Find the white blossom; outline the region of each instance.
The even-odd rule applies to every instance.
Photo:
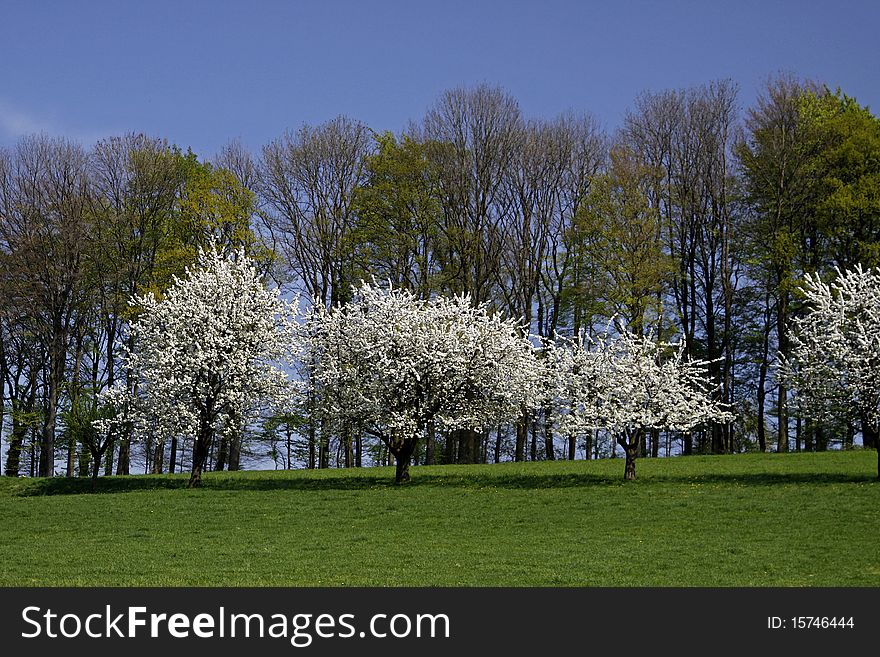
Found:
[[[852,420],[861,419],[876,432],[880,427],[880,269],[864,269],[858,264],[853,270],[839,271],[832,282],[825,282],[817,275],[807,275],[801,287],[807,306],[805,314],[791,322],[789,359],[780,358],[779,375],[795,389],[794,402],[806,416],[820,421],[843,417]]]
[[[236,423],[241,423],[264,408],[285,408],[296,391],[281,365],[296,347],[295,304],[282,299],[277,289],[267,289],[254,264],[241,251],[224,257],[213,248],[199,253],[197,266],[187,270],[184,278],[177,278],[161,299],[150,293],[133,299],[130,304],[141,309],[131,328],[134,347],[127,355],[127,363],[137,375],[138,402],[129,404],[136,411],[134,421],[142,430],[152,431],[161,439],[176,435],[194,441],[192,485],[198,485],[202,466],[215,432]]]
[[[707,375],[707,362],[686,358],[683,343],[663,343],[650,337],[634,334],[621,325],[614,334],[605,334],[592,338],[583,334],[576,339],[563,340],[557,345],[547,345],[549,360],[555,364],[556,378],[554,419],[563,434],[574,435],[597,429],[608,430],[627,453],[626,478],[634,478],[634,460],[640,436],[645,430],[660,429],[687,432],[699,425],[709,422],[730,422],[734,417],[718,400],[714,399]]]
[[[407,466],[413,449],[431,421],[440,429],[480,429],[519,417],[524,406],[535,405],[540,368],[532,345],[517,322],[489,311],[486,306],[475,306],[467,296],[439,296],[423,301],[409,291],[362,284],[349,304],[329,309],[317,306],[306,330],[311,352],[304,357],[311,367],[311,379],[327,417],[336,423],[353,423],[385,441],[399,462],[398,480],[408,478]]]

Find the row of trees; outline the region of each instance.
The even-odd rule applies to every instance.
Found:
[[[427,463],[433,462],[437,433],[459,432],[472,439],[481,432],[544,411],[547,430],[555,427],[571,438],[593,431],[605,431],[626,450],[626,479],[634,479],[639,437],[645,431],[665,429],[687,431],[700,424],[729,421],[734,417],[711,397],[704,364],[683,357],[682,342],[671,355],[667,346],[622,327],[593,341],[582,333],[577,340],[534,341],[524,325],[474,303],[468,295],[419,298],[413,291],[361,284],[350,301],[327,308],[317,303],[297,322],[295,305],[280,299],[277,289],[267,290],[253,262],[241,251],[225,257],[213,249],[200,253],[197,266],[172,284],[162,300],[151,293],[132,300],[143,308],[131,328],[132,340],[123,357],[135,384],[108,388],[98,394],[98,417],[92,423],[94,439],[88,443],[94,461],[93,487],[103,449],[114,440],[138,438],[154,441],[159,455],[169,443],[173,462],[180,438],[192,445],[191,486],[200,486],[203,467],[218,435],[233,440],[237,432],[264,412],[284,417],[311,401],[310,416],[319,423],[322,441],[333,434],[341,437],[349,453],[356,435],[379,439],[396,461],[396,483],[409,481],[409,466],[416,450],[424,441]],[[284,372],[297,369],[303,376],[291,381]]]
[[[798,285],[808,273],[830,278],[836,268],[878,265],[880,193],[880,121],[848,96],[783,76],[770,81],[756,104],[741,117],[734,83],[722,80],[692,89],[642,94],[616,133],[608,136],[588,115],[567,115],[551,120],[525,119],[510,94],[488,86],[448,91],[401,135],[379,134],[346,117],[283,135],[253,155],[233,142],[208,164],[157,139],[134,135],[102,141],[89,151],[65,141],[33,136],[0,156],[0,287],[0,366],[7,474],[53,474],[60,456],[69,474],[88,470],[90,433],[100,391],[120,385],[132,392],[137,378],[122,356],[132,345],[131,323],[142,311],[144,293],[163,291],[213,242],[222,254],[244,249],[262,272],[328,310],[350,300],[356,282],[374,278],[423,298],[460,295],[522,321],[539,340],[556,341],[558,336],[599,338],[614,316],[634,335],[681,342],[682,358],[706,361],[713,399],[737,410],[737,422],[707,422],[688,432],[650,430],[636,436],[639,454],[808,449],[851,444],[858,433],[867,447],[875,444],[877,434],[859,413],[839,413],[831,425],[807,419],[773,361],[791,356],[790,323],[806,313]],[[271,453],[287,466],[297,461],[313,467],[389,460],[388,446],[361,433],[361,425],[335,427],[322,422],[317,399],[308,397],[300,407],[259,425],[238,422],[206,457],[212,467],[238,467],[243,456]],[[616,442],[600,434],[556,435],[552,409],[536,408],[481,434],[457,429],[438,431],[431,448],[434,462],[615,455]],[[147,438],[133,451],[124,433],[102,451],[105,472],[128,473],[133,453],[148,471],[174,469],[194,456]],[[412,456],[427,461],[428,442]]]

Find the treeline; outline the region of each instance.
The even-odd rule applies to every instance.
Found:
[[[163,290],[195,260],[199,248],[245,249],[271,278],[328,307],[350,300],[353,283],[372,279],[412,290],[420,296],[465,294],[510,316],[523,318],[541,338],[603,331],[614,316],[638,333],[683,340],[687,356],[708,360],[717,398],[735,409],[738,420],[681,435],[649,432],[641,448],[643,455],[759,450],[822,450],[832,445],[876,444],[876,435],[847,412],[823,426],[802,420],[774,366],[778,354],[787,354],[789,325],[803,311],[797,283],[809,272],[832,277],[836,268],[880,265],[880,120],[842,92],[782,76],[769,81],[755,105],[742,112],[732,81],[640,95],[615,134],[607,134],[589,114],[529,120],[505,90],[486,86],[448,91],[402,134],[379,133],[346,117],[284,134],[253,154],[232,142],[209,163],[160,139],[136,135],[106,139],[89,150],[67,141],[34,135],[0,154],[0,408],[6,475],[87,474],[89,437],[99,391],[133,378],[120,357],[138,308],[128,304],[133,295]],[[322,467],[388,462],[388,451],[365,436],[329,436],[306,406],[300,415],[268,418],[235,434],[234,444],[218,443],[209,464],[236,469],[248,458],[273,457],[280,466]],[[435,463],[614,456],[615,445],[598,434],[560,441],[540,411],[480,435],[465,431],[436,437]],[[104,472],[164,471],[185,465],[186,450],[121,439],[107,449]]]

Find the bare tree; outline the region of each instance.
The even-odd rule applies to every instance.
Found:
[[[89,229],[90,189],[88,175],[88,157],[82,148],[68,141],[39,136],[26,138],[20,141],[4,169],[5,181],[0,186],[0,207],[4,208],[0,221],[0,236],[7,253],[7,292],[13,303],[29,305],[34,328],[47,353],[43,420],[41,430],[39,472],[40,476],[52,476],[54,472],[56,423],[66,370],[66,363],[75,324],[80,317],[78,311],[84,299],[83,278],[84,257]]]
[[[352,278],[350,269],[353,246],[351,241],[355,218],[352,206],[354,191],[365,182],[364,161],[372,146],[370,131],[362,124],[341,116],[317,127],[304,126],[295,133],[287,133],[264,147],[259,165],[260,191],[268,215],[270,228],[290,271],[309,296],[326,305],[333,305],[348,297]]]
[[[173,223],[177,201],[184,179],[180,156],[165,141],[140,134],[130,134],[99,141],[95,147],[91,170],[95,189],[94,213],[99,219],[89,237],[93,257],[90,261],[101,327],[100,340],[104,347],[104,373],[99,377],[106,386],[112,386],[120,374],[116,368],[119,347],[128,337],[125,333],[129,299],[149,288],[165,289],[177,267],[167,259],[169,243],[175,238]],[[117,464],[117,474],[128,474],[130,467],[129,438],[122,436]],[[131,379],[129,372],[121,372],[127,382]],[[111,460],[115,446],[111,444],[108,449]],[[172,448],[171,472],[175,467]]]
[[[512,210],[510,195],[504,193],[506,184],[513,171],[518,151],[521,147],[523,123],[517,101],[501,89],[481,85],[471,89],[461,88],[446,91],[427,113],[419,131],[422,141],[426,144],[428,157],[436,168],[441,200],[441,237],[437,245],[441,266],[442,288],[449,292],[470,294],[476,302],[490,299],[497,279],[503,245],[503,222]]]

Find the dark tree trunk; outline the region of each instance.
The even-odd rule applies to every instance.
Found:
[[[230,439],[228,435],[222,435],[219,440],[217,456],[215,461],[214,470],[217,471],[222,471],[225,469],[227,462]]]
[[[501,451],[503,436],[503,432],[501,427],[499,426],[496,432],[496,438],[494,447],[494,451],[493,460],[496,464],[500,462]]]
[[[762,350],[757,391],[757,438],[760,451],[764,453],[767,449],[766,432],[766,384],[769,360],[769,336],[771,328],[770,321],[770,316],[769,293],[765,298],[764,322]]]
[[[445,434],[445,448],[444,453],[445,459],[445,463],[451,464],[456,462],[456,433],[447,431]]]
[[[827,435],[824,430],[824,428],[819,425],[814,424],[813,429],[815,444],[815,449],[818,451],[826,451],[828,447]]]
[[[458,457],[456,463],[461,464],[467,464],[471,463],[471,451],[467,442],[466,431],[462,429],[457,429],[454,433],[457,444],[457,455]]]
[[[230,439],[228,470],[231,471],[236,471],[240,470],[240,465],[242,441],[242,435],[235,435]]]
[[[410,476],[409,469],[411,458],[417,444],[417,437],[404,440],[399,444],[388,447],[396,461],[396,466],[395,483],[399,485],[404,484],[410,481]]]
[[[549,409],[545,412],[544,429],[544,435],[545,451],[547,460],[555,460],[555,451],[554,447],[552,427],[548,421],[549,415]]]
[[[75,437],[72,432],[68,431],[67,449],[66,468],[66,477],[75,477],[76,460],[77,452],[76,448],[77,442]]]
[[[162,474],[164,467],[164,458],[165,446],[164,441],[158,441],[156,445],[153,461],[152,474]]]
[[[516,424],[516,433],[515,460],[517,462],[523,461],[525,456],[525,447],[527,439],[528,425],[528,417],[526,413],[523,414]]]
[[[113,465],[115,454],[115,440],[108,447],[108,449],[104,457],[104,472],[105,476],[111,476],[113,473]]]
[[[568,460],[575,460],[576,446],[577,437],[574,435],[570,435],[568,438],[568,452],[567,456]]]
[[[55,446],[55,435],[60,387],[63,381],[66,362],[66,348],[60,318],[55,319],[54,333],[50,350],[47,387],[47,394],[45,400],[45,413],[41,439],[39,461],[39,476],[48,477],[54,476]]]
[[[202,409],[200,415],[199,430],[193,445],[191,477],[189,483],[190,488],[200,487],[202,483],[202,472],[211,447],[213,435],[213,427],[210,419],[212,402],[208,402]]]
[[[344,459],[344,464],[346,468],[350,468],[354,466],[354,444],[352,431],[350,429],[346,435]]]
[[[778,452],[789,452],[789,440],[788,417],[786,405],[788,395],[786,385],[781,381],[777,381],[777,403],[778,425]],[[788,356],[787,324],[788,320],[788,303],[787,292],[782,290],[777,308],[777,336],[780,355],[784,357]]]
[[[316,465],[316,436],[314,419],[313,417],[309,419],[308,432],[308,469],[315,469]]]
[[[846,430],[844,436],[844,448],[852,448],[854,441],[855,428],[851,422],[848,422]]]
[[[169,473],[173,475],[176,471],[177,462],[178,440],[176,435],[172,437],[170,445],[169,464]]]
[[[536,422],[534,419],[531,424],[530,456],[530,460],[533,462],[537,460],[537,429]]]
[[[638,453],[638,447],[627,447],[625,450],[626,456],[625,471],[624,480],[635,480],[635,464]]]
[[[617,442],[624,450],[626,459],[625,468],[624,479],[629,481],[635,479],[635,465],[636,459],[639,455],[640,447],[644,438],[644,430],[637,430],[633,436],[621,436],[617,438]]]
[[[95,492],[102,462],[103,451],[93,453],[93,464],[91,478],[91,491]]]
[[[651,458],[659,458],[660,436],[660,430],[656,428],[651,430]]]
[[[880,447],[878,444],[878,432],[863,416],[861,419],[861,425],[863,445],[866,448],[873,448]]]
[[[426,446],[425,465],[434,465],[435,459],[435,427],[433,422],[429,422],[426,431]]]
[[[9,439],[5,469],[5,475],[16,478],[19,474],[22,448],[27,429],[17,418],[14,411],[12,414],[12,432]]]
[[[128,475],[130,471],[130,441],[129,437],[125,437],[120,442],[120,446],[116,471],[117,476],[122,475]]]
[[[463,464],[473,464],[479,462],[479,434],[475,431],[471,429],[461,429],[456,431],[458,435],[459,450],[458,451],[458,463]]]
[[[318,469],[325,469],[329,467],[329,436],[323,421],[319,429],[318,461]]]
[[[693,436],[689,433],[683,436],[683,455],[691,455],[693,452]]]

